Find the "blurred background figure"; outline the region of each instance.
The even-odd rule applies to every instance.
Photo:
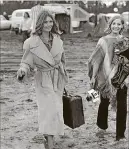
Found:
[[[19,32],[22,33],[23,37],[23,42],[28,38],[30,37],[31,29],[31,27],[32,21],[28,12],[25,12],[23,21],[22,21],[20,25]]]
[[[3,12],[3,16],[8,20],[9,20],[8,14],[5,12]]]
[[[35,4],[35,6],[31,8],[31,15],[32,21],[31,28],[33,34],[35,31],[36,21],[39,14],[43,9],[42,5],[41,7],[41,2],[40,1],[36,1]]]

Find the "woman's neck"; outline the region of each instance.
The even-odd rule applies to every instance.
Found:
[[[43,32],[41,36],[43,39],[49,39],[49,32]]]
[[[109,35],[113,37],[116,37],[120,35],[121,34],[110,33]]]

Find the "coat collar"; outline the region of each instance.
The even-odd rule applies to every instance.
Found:
[[[56,35],[53,35],[53,38],[52,47],[50,51],[50,53],[46,46],[42,41],[39,36],[33,35],[32,37],[31,35],[30,50],[31,52],[43,60],[44,60],[50,64],[52,65],[56,65],[55,64],[54,56],[55,58],[57,54],[58,56],[58,54],[63,52],[63,43],[61,39]]]
[[[55,35],[53,35],[53,38],[52,47],[50,51],[51,55],[52,53],[53,58],[57,56],[55,55],[59,55],[58,54],[63,52],[63,43],[59,36]]]

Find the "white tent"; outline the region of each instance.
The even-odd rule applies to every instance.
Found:
[[[120,16],[120,14],[118,13],[107,13],[106,16],[108,20],[113,17],[116,16]]]
[[[84,22],[89,20],[90,14],[81,8],[76,4],[45,4],[43,7],[50,10],[51,11],[52,11],[57,14],[58,12],[58,14],[61,13],[63,14],[64,13],[70,16],[70,22],[71,20],[70,25],[70,29],[71,27],[70,31],[71,33],[73,32],[73,28],[79,27],[81,21],[82,23],[84,20]]]
[[[59,5],[55,6],[51,5],[44,5],[43,8],[55,14],[65,14],[69,15],[69,11],[64,7]]]

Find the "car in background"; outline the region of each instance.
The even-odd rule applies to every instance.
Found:
[[[11,21],[6,19],[3,15],[0,15],[0,30],[10,30],[11,28]]]
[[[11,24],[11,29],[13,32],[14,30],[17,35],[19,32],[19,28],[21,24],[22,20],[23,22],[24,17],[24,13],[27,12],[28,12],[31,17],[31,9],[18,9],[14,11],[13,11],[12,15],[10,19],[12,23]]]
[[[124,17],[125,23],[125,27],[129,32],[129,12],[123,12],[122,15],[123,19]]]

